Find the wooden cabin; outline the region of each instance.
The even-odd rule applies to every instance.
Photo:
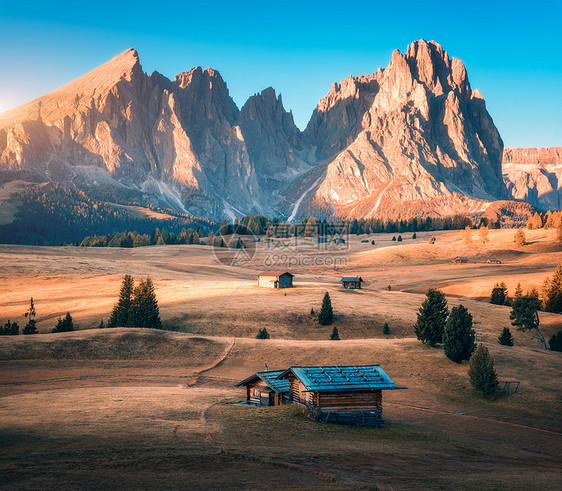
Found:
[[[502,264],[502,261],[498,259],[487,259],[487,263],[490,264]]]
[[[334,238],[332,242],[335,244],[346,244],[346,240],[340,237]]]
[[[340,281],[343,287],[347,289],[361,289],[361,285],[363,281],[361,277],[343,277]]]
[[[288,288],[293,286],[293,279],[294,275],[288,272],[270,271],[268,272],[263,272],[258,275],[258,286],[262,287],[275,288]]]
[[[274,406],[289,402],[290,383],[286,380],[279,379],[278,376],[285,370],[279,370],[275,371],[268,371],[258,372],[235,385],[238,387],[246,386],[246,403],[259,406]]]
[[[379,365],[365,365],[361,366],[327,366],[305,367],[292,367],[284,371],[277,377],[290,383],[290,393],[289,398],[291,402],[304,405],[315,412],[321,420],[345,424],[379,426],[383,425],[382,414],[382,391],[398,388]]]
[[[465,256],[456,256],[452,261],[452,263],[467,263],[469,262],[469,258]]]

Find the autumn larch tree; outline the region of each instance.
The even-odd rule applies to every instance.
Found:
[[[558,264],[552,276],[547,278],[543,284],[543,288],[544,310],[548,312],[558,313],[562,312],[562,264]]]

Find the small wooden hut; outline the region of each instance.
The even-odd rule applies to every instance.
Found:
[[[294,275],[289,272],[271,271],[263,272],[258,275],[258,286],[262,287],[277,288],[288,288],[293,286],[293,279]]]
[[[237,387],[246,386],[246,403],[259,406],[274,406],[289,402],[290,383],[286,380],[279,379],[278,377],[285,370],[278,370],[274,371],[268,371],[258,372],[236,384]]]
[[[451,261],[454,263],[467,263],[469,262],[469,258],[465,256],[457,256]]]
[[[305,367],[292,367],[279,374],[280,379],[287,380],[290,384],[290,401],[307,406],[316,413],[321,420],[345,424],[379,426],[383,425],[382,414],[382,391],[398,388],[379,365],[365,365],[361,366],[327,366]]]
[[[340,281],[343,287],[347,289],[361,289],[361,285],[363,281],[361,277],[343,277]]]
[[[502,264],[502,261],[498,259],[494,259],[491,258],[487,259],[487,263],[490,264]]]

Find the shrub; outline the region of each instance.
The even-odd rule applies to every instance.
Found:
[[[394,237],[393,235],[392,240],[392,241],[396,241],[397,240],[395,235]]]
[[[417,237],[416,233],[414,232],[412,236],[412,239],[416,239]]]
[[[434,235],[429,239],[428,243],[432,245],[435,244],[436,240],[436,238]]]
[[[402,237],[400,234],[397,239],[398,243],[399,242],[403,241]]]
[[[390,334],[390,330],[389,326],[387,322],[385,322],[383,326],[383,334],[387,335]]]
[[[549,341],[549,346],[550,350],[555,351],[561,352],[562,350],[562,331],[559,330],[557,334],[552,336]]]

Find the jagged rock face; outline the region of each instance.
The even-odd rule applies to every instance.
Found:
[[[285,111],[280,94],[277,98],[274,88],[267,88],[259,94],[251,96],[240,111],[239,124],[245,138],[245,142],[261,188],[270,192],[275,192],[281,190],[291,182],[296,175],[310,169],[310,165],[301,157],[305,154],[306,142],[294,122],[292,113]]]
[[[503,155],[503,174],[508,189],[513,199],[522,200],[530,203],[540,209],[547,210],[557,210],[561,208],[562,198],[562,147],[553,147],[551,148],[519,148],[505,149]]]
[[[471,89],[463,62],[449,56],[437,43],[421,41],[411,43],[404,56],[396,50],[388,67],[370,75],[350,77],[335,85],[320,101],[305,131],[301,133],[272,87],[251,97],[239,111],[218,71],[196,67],[170,80],[157,72],[144,74],[135,50],[129,50],[60,89],[0,116],[0,169],[18,170],[94,192],[101,189],[118,200],[125,189],[141,202],[162,205],[216,219],[257,213],[295,218],[312,213],[344,217],[401,217],[483,210],[491,200],[508,197],[500,169],[503,144],[479,92]]]
[[[405,56],[396,50],[388,67],[368,77],[346,79],[340,86],[334,85],[317,109],[307,129],[313,140],[324,131],[322,147],[317,142],[319,155],[327,158],[325,176],[307,198],[310,207],[346,217],[402,216],[397,205],[406,202],[443,203],[442,197],[463,195],[480,201],[505,198],[506,192],[501,173],[502,141],[478,91],[472,91],[462,62],[456,58],[450,58],[437,43],[422,41],[411,43]],[[441,204],[434,212],[440,213]]]

